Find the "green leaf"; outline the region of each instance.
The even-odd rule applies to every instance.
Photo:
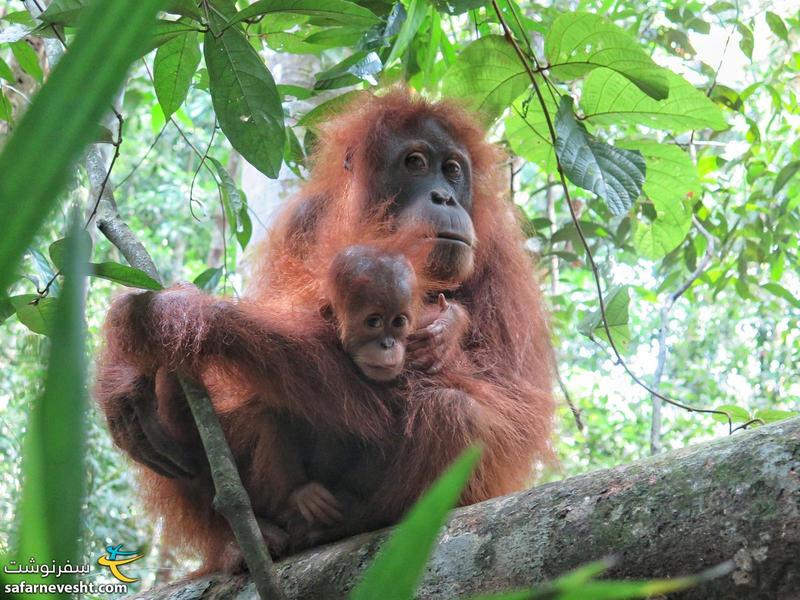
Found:
[[[45,335],[49,335],[55,319],[56,307],[57,303],[56,299],[48,297],[40,298],[36,295],[23,295],[19,296],[14,296],[9,299],[15,310],[18,320],[29,329],[35,333]]]
[[[514,600],[526,598],[553,598],[559,600],[620,600],[625,599],[661,597],[666,594],[687,589],[728,574],[733,568],[733,564],[728,562],[712,567],[696,575],[666,579],[640,580],[595,580],[596,575],[610,566],[610,561],[599,561],[585,566],[557,579],[551,583],[546,583],[527,592],[527,596],[508,596]],[[503,594],[493,596],[484,596],[479,600],[502,600]]]
[[[434,6],[440,11],[446,12],[453,15],[462,14],[470,10],[479,8],[488,4],[489,4],[489,0],[433,0]]]
[[[321,24],[339,24],[355,26],[366,28],[377,23],[379,19],[373,12],[355,3],[344,0],[258,0],[238,13],[229,21],[229,25],[257,16],[278,13],[285,13],[311,16],[322,20]]]
[[[411,509],[409,513],[395,529],[360,582],[349,596],[350,600],[410,600],[421,577],[426,563],[449,511],[456,503],[480,456],[480,450],[474,446],[464,452]]]
[[[598,15],[581,12],[566,12],[557,17],[546,36],[544,48],[552,76],[565,80],[576,79],[599,67],[606,67],[624,76],[633,83],[643,92],[655,100],[663,100],[669,93],[665,69],[659,67],[632,37],[624,30]]]
[[[605,309],[608,326],[615,345],[622,352],[626,352],[632,338],[628,323],[629,319],[629,305],[630,301],[629,290],[628,286],[614,286],[608,292],[604,299]],[[578,331],[591,339],[600,338],[609,341],[602,323],[602,315],[599,306],[587,314],[578,325]]]
[[[23,486],[20,507],[19,557],[35,557],[44,563],[53,560],[59,564],[79,562],[79,541],[82,527],[81,512],[84,490],[85,469],[83,460],[87,427],[86,414],[87,405],[84,310],[86,253],[85,248],[76,235],[70,235],[68,244],[62,292],[56,303],[51,330],[52,339],[44,392],[33,404],[23,448]],[[72,232],[78,231],[77,219],[73,219]],[[74,576],[66,575],[66,583],[74,583]]]
[[[39,82],[43,82],[43,72],[39,62],[38,56],[34,49],[24,39],[10,43],[12,53],[23,70]]]
[[[375,76],[382,70],[383,64],[378,53],[370,51],[358,51],[331,68],[316,75],[315,90],[322,90],[333,89],[356,84],[365,79],[373,84],[377,83]]]
[[[735,21],[737,30],[740,35],[739,47],[744,54],[751,60],[754,46],[754,37],[751,29],[747,25],[740,21]]]
[[[761,287],[769,292],[773,295],[787,301],[796,308],[800,308],[800,298],[799,298],[784,287],[777,283],[770,282],[762,285]]]
[[[428,11],[428,5],[426,0],[411,0],[407,17],[403,23],[388,57],[384,65],[389,66],[395,60],[404,54],[423,22]]]
[[[67,241],[67,238],[54,241],[48,248],[48,253],[51,261],[59,270],[63,269],[66,263]],[[92,242],[91,237],[87,231],[82,231],[75,234],[80,238],[81,242],[85,247],[81,253],[91,254]]]
[[[13,119],[13,108],[10,102],[5,95],[1,89],[0,91],[0,119],[11,123]]]
[[[199,33],[197,28],[180,21],[157,20],[153,33],[149,38],[147,43],[140,55],[140,57],[145,55],[166,43],[184,34],[193,32]]]
[[[483,113],[489,120],[494,120],[521,95],[526,91],[531,84],[529,77],[510,43],[502,36],[490,35],[481,38],[470,44],[460,52],[458,59],[446,72],[443,79],[443,90],[445,94],[466,100],[469,107],[478,112]]]
[[[790,162],[783,167],[782,167],[777,176],[773,185],[772,194],[777,195],[794,175],[800,171],[800,160],[796,160]]]
[[[167,3],[166,11],[170,13],[192,18],[199,21],[203,15],[202,10],[196,0],[169,0]]]
[[[157,291],[164,288],[161,284],[139,269],[113,262],[91,263],[91,276],[104,279],[130,287]]]
[[[7,63],[0,57],[0,78],[4,79],[7,81],[14,83],[15,81],[15,77],[13,72]]]
[[[216,267],[207,269],[204,271],[193,280],[193,284],[204,291],[211,293],[215,290],[223,274],[223,269],[220,267]]]
[[[285,135],[281,100],[272,76],[256,52],[238,28],[229,26],[219,38],[210,33],[205,34],[204,51],[213,105],[222,130],[235,149],[251,164],[270,178],[277,178],[282,162]]]
[[[346,106],[363,92],[356,90],[352,90],[338,95],[320,104],[308,112],[298,121],[298,125],[306,127],[312,127],[329,119],[339,113]]]
[[[91,3],[90,0],[54,0],[39,18],[46,23],[72,26],[76,24],[85,8]]]
[[[612,214],[619,215],[626,213],[641,193],[646,171],[645,161],[640,152],[617,148],[605,143],[590,135],[583,124],[577,121],[572,108],[573,102],[571,96],[562,96],[560,103],[555,125],[557,139],[556,144],[556,152],[565,174],[574,184],[596,194],[605,200]]]
[[[11,316],[15,313],[15,309],[9,297],[4,295],[0,295],[0,324],[7,320]],[[32,294],[28,296],[36,297]]]
[[[155,57],[153,67],[154,85],[157,97],[167,120],[183,104],[192,81],[193,76],[200,62],[201,54],[198,43],[198,32],[191,31],[179,35],[160,46]]]
[[[666,73],[670,90],[668,99],[659,101],[653,100],[626,78],[608,69],[596,69],[590,73],[584,82],[581,99],[581,106],[585,116],[590,122],[604,125],[639,124],[658,129],[662,129],[678,133],[694,129],[710,128],[714,130],[722,130],[728,127],[721,109],[702,92],[678,75],[670,72]]]
[[[513,103],[511,113],[504,119],[505,137],[514,153],[528,161],[535,163],[547,172],[554,172],[556,165],[555,156],[545,115],[536,95],[528,93],[519,98]],[[558,109],[557,101],[548,93],[544,93],[543,97],[547,106],[551,119],[555,119]]]
[[[772,409],[760,409],[755,412],[754,418],[758,418],[762,420],[767,424],[795,417],[800,416],[800,412],[796,411]]]
[[[14,272],[14,266],[54,204],[58,194],[69,178],[74,163],[94,136],[96,124],[107,111],[112,96],[118,91],[127,70],[152,28],[161,0],[116,0],[112,2],[98,0],[87,10],[75,39],[31,104],[0,155],[0,219],[4,233],[0,238],[0,290],[5,289]]]
[[[765,16],[767,24],[772,32],[785,42],[789,44],[788,31],[784,22],[780,16],[771,11],[767,11]]]
[[[665,69],[659,67],[628,33],[599,15],[581,12],[565,12],[556,18],[546,36],[545,53],[553,76],[565,80],[578,78],[599,67],[606,67],[624,76],[646,94],[655,100],[667,99],[669,89]]]
[[[251,234],[251,226],[247,209],[247,202],[245,197],[236,186],[233,180],[227,170],[219,161],[212,157],[208,157],[208,160],[212,162],[220,179],[223,202],[229,226],[239,241],[242,248],[246,246]]]
[[[639,222],[634,233],[634,243],[639,253],[648,258],[655,260],[661,258],[681,244],[691,227],[692,199],[700,195],[701,187],[699,176],[690,156],[676,145],[660,143],[653,141],[623,142],[622,147],[639,151],[646,160],[647,172],[642,192],[652,201],[658,217],[651,223]]]
[[[752,419],[748,410],[734,405],[722,405],[715,407],[715,410],[726,412],[731,417],[731,421],[735,423],[738,422],[746,422]],[[728,423],[728,419],[723,415],[713,414],[712,418],[717,421],[723,423]]]

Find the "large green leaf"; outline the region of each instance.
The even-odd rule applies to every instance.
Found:
[[[312,16],[322,20],[323,24],[339,24],[363,27],[368,27],[378,22],[378,17],[368,9],[346,0],[258,0],[238,13],[230,20],[229,24],[237,23],[249,18],[276,13],[285,13]]]
[[[83,458],[86,430],[87,390],[85,386],[86,364],[84,353],[85,326],[84,321],[85,273],[87,257],[86,246],[74,233],[78,228],[74,224],[73,233],[68,238],[63,290],[57,301],[56,316],[52,325],[52,339],[44,393],[34,402],[24,443],[22,499],[18,556],[25,560],[32,556],[43,564],[54,560],[59,564],[79,562],[80,516],[84,490],[84,471]],[[74,576],[65,575],[67,583],[74,582]]]
[[[641,153],[614,147],[590,135],[583,124],[576,119],[572,108],[573,102],[571,96],[562,96],[555,124],[556,134],[556,152],[565,175],[576,185],[593,192],[605,200],[612,214],[617,215],[624,214],[641,194],[646,172],[646,165]]]
[[[403,22],[389,56],[384,63],[388,66],[403,55],[425,19],[429,6],[426,0],[411,0],[407,17]]]
[[[219,37],[210,32],[205,35],[204,51],[213,105],[222,130],[236,150],[250,163],[270,178],[277,178],[282,163],[285,135],[282,104],[273,77],[261,59],[240,30],[236,26],[227,28]]]
[[[604,299],[605,310],[608,326],[615,345],[622,352],[626,352],[632,337],[629,326],[629,305],[630,301],[629,288],[625,286],[614,286],[608,292]],[[578,325],[578,331],[584,335],[592,339],[600,338],[608,342],[608,340],[602,320],[602,316],[599,306],[597,308],[587,313]]]
[[[529,77],[510,43],[503,36],[489,35],[475,41],[462,50],[456,62],[446,72],[443,81],[443,90],[448,95],[464,99],[471,108],[484,114],[488,118],[494,121],[517,98],[531,85]]]
[[[194,30],[179,35],[171,39],[159,47],[155,57],[153,67],[154,85],[157,97],[166,120],[181,106],[185,99],[191,84],[192,78],[200,62],[201,54],[198,43],[198,34]]]
[[[555,155],[544,112],[536,95],[530,94],[525,94],[513,103],[511,113],[504,119],[505,137],[514,153],[528,161],[535,163],[547,172],[553,172],[556,166]],[[543,96],[549,112],[551,119],[555,119],[558,108],[557,102],[551,94],[545,92]]]
[[[668,99],[657,101],[643,93],[637,86],[620,74],[609,69],[601,68],[591,72],[584,82],[581,99],[581,106],[586,117],[591,122],[605,125],[638,124],[679,133],[693,129],[709,128],[722,131],[728,127],[721,109],[703,93],[677,74],[666,72],[670,90]]]
[[[48,297],[42,298],[34,294],[27,294],[25,295],[13,296],[9,299],[15,310],[18,320],[30,330],[35,333],[43,335],[48,335],[51,333],[53,324],[57,317],[56,313],[57,305],[56,299]]]
[[[474,447],[466,450],[446,472],[442,475],[415,505],[395,530],[350,596],[350,600],[410,600],[421,577],[426,563],[449,511],[456,503],[480,455],[479,449]]]
[[[665,70],[654,63],[650,57],[628,33],[599,15],[581,12],[565,12],[556,18],[546,36],[545,53],[553,76],[565,80],[575,79],[598,67],[606,67],[624,76],[646,94],[656,100],[662,100],[668,96],[669,89]]]
[[[91,263],[91,269],[90,274],[94,277],[101,278],[130,287],[151,290],[160,290],[164,287],[144,272],[136,268],[112,262],[104,262],[102,263]]]
[[[91,2],[91,0],[54,0],[39,18],[47,23],[56,24],[67,25],[71,26],[76,24],[83,11]]]
[[[110,2],[98,0],[86,13],[80,24],[80,29],[70,48],[33,101],[0,156],[0,221],[3,225],[3,233],[0,237],[0,290],[5,289],[13,275],[13,267],[45,218],[72,171],[72,166],[96,132],[96,125],[109,106],[109,101],[122,82],[129,65],[136,57],[152,29],[161,0],[117,0]]]
[[[700,192],[701,186],[697,171],[689,155],[676,145],[651,141],[623,142],[622,147],[639,151],[646,158],[647,172],[643,189],[644,193],[652,202],[658,217],[651,223],[639,223],[634,233],[634,242],[640,254],[651,259],[660,259],[679,245],[685,238],[691,226],[692,212],[691,208],[692,198],[696,198]]]

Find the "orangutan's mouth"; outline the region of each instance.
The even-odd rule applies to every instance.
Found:
[[[460,234],[452,232],[438,232],[437,239],[442,241],[459,243],[467,246],[471,247],[471,241],[464,236]]]

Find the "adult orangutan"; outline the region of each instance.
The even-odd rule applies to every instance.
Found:
[[[336,527],[342,535],[396,521],[424,490],[469,443],[480,442],[485,446],[481,462],[460,501],[464,505],[520,489],[529,480],[534,463],[550,459],[552,351],[544,309],[512,204],[507,201],[502,151],[484,140],[484,132],[468,114],[450,102],[431,103],[398,89],[381,97],[365,94],[322,128],[308,183],[284,210],[263,251],[260,269],[247,299],[215,302],[192,288],[124,297],[112,308],[106,328],[107,347],[100,362],[97,390],[115,441],[144,466],[150,505],[163,515],[172,539],[188,541],[203,552],[208,570],[222,566],[219,560],[231,534],[211,507],[212,490],[190,416],[170,374],[178,369],[201,378],[209,389],[235,454],[251,458],[242,468],[249,479],[264,486],[249,486],[257,516],[271,512],[259,502],[288,495],[271,473],[273,458],[248,445],[262,423],[258,411],[276,413],[313,434],[339,441],[358,454],[376,457],[382,467],[368,470],[360,490],[365,503]],[[341,365],[350,357],[323,335],[328,325],[318,312],[327,262],[321,261],[333,247],[358,240],[361,229],[378,219],[396,231],[420,229],[432,232],[424,276],[437,280],[449,299],[443,308],[433,301],[424,309],[408,344],[408,366],[399,381],[380,385]],[[264,331],[294,342],[290,357],[279,347],[264,346]],[[304,359],[316,375],[297,374],[297,358]],[[247,326],[229,327],[244,314]],[[272,524],[265,520],[265,535],[270,538]]]

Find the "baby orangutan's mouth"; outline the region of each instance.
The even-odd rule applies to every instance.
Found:
[[[402,370],[402,364],[383,365],[365,364],[362,366],[368,378],[375,381],[387,382],[397,378]]]

